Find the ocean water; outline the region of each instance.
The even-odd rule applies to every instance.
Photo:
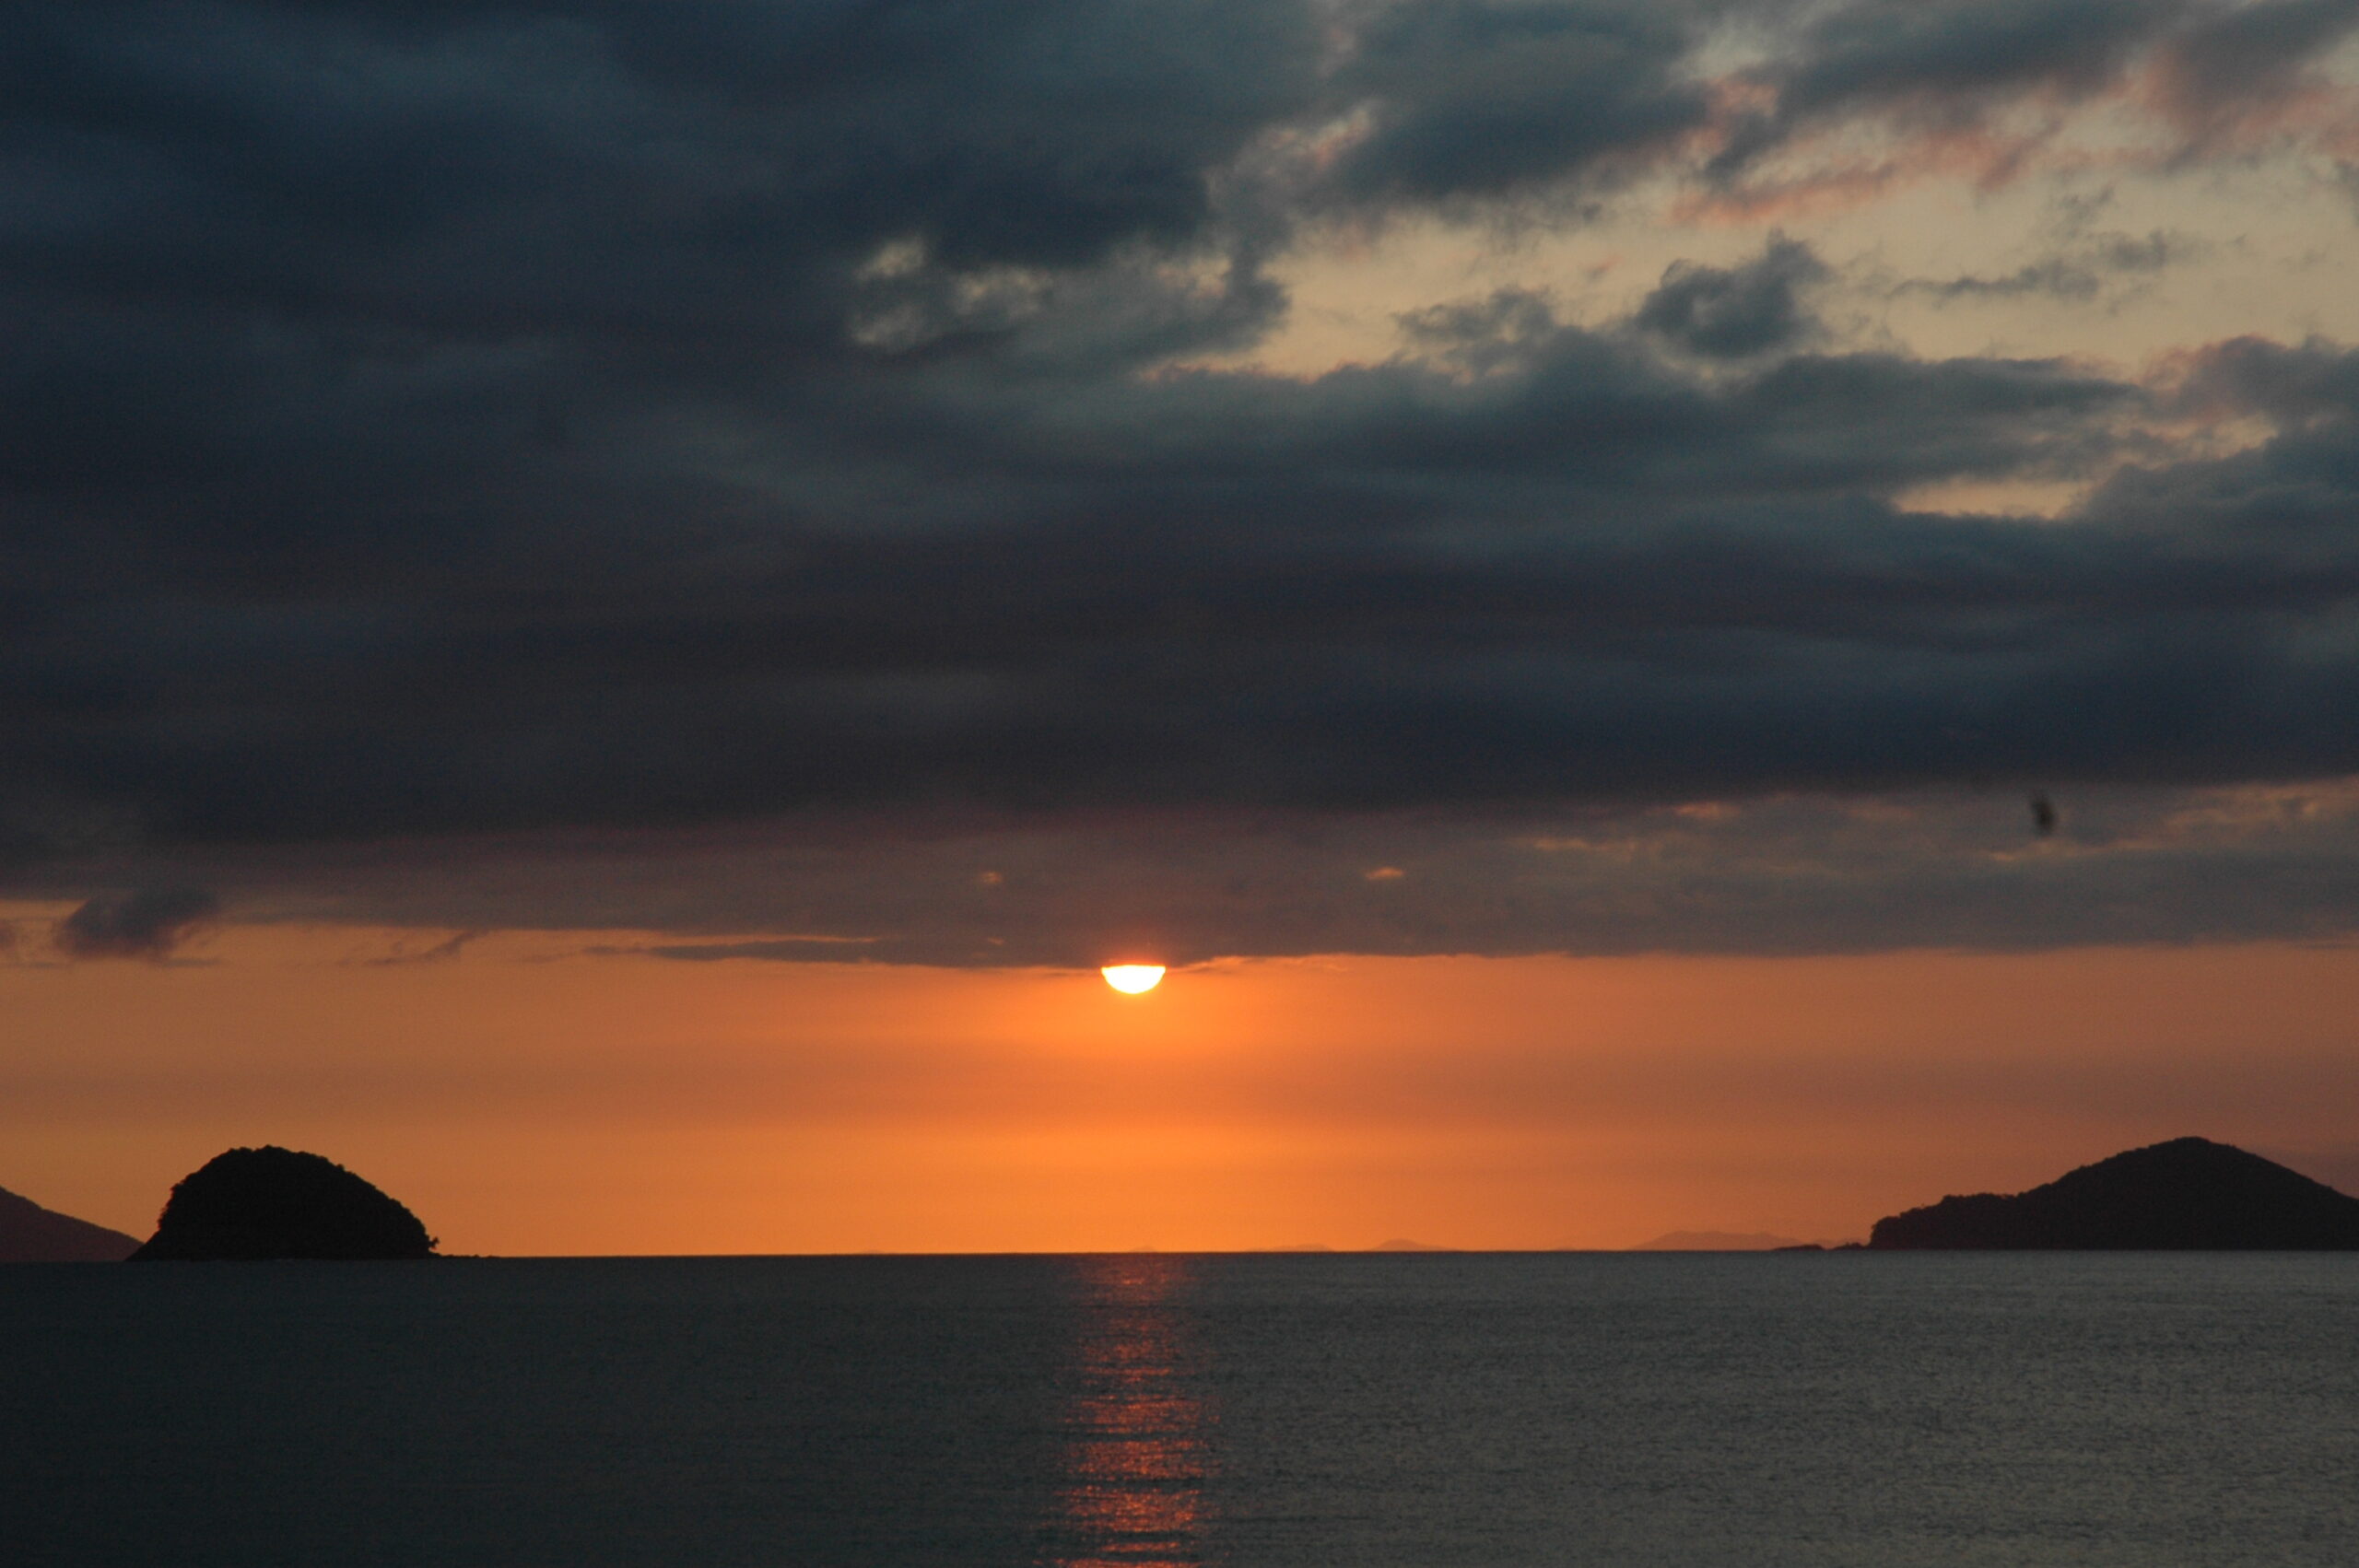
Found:
[[[0,1269],[0,1564],[480,1566],[1001,1565],[1326,1568],[1596,1564],[1614,1568],[2108,1564],[2347,1568],[2359,1561],[2359,1257],[2267,1255],[1485,1255],[1156,1256],[456,1261],[431,1265],[17,1266]]]

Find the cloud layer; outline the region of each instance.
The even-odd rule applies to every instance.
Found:
[[[2227,9],[2176,4],[567,4],[0,6],[0,850],[32,885],[199,853],[235,885],[241,852],[464,837],[963,812],[1049,834],[1112,814],[1538,813],[2001,783],[2205,788],[2358,772],[2359,357],[2331,342],[2198,344],[2151,374],[2001,354],[1933,359],[1840,338],[1815,312],[1835,268],[1803,241],[1766,235],[1748,261],[1676,265],[1626,320],[1577,320],[1542,294],[1440,300],[1405,322],[1399,356],[1302,380],[1201,364],[1250,347],[1291,308],[1271,263],[1305,235],[1410,220],[1566,223],[1649,180],[1726,201],[1833,170],[1814,147],[1847,127],[1903,163],[1938,143],[2096,102],[2147,115],[2161,159],[2245,155],[2263,135],[2317,135],[2271,110],[2312,90],[2359,10],[2297,0]],[[1141,904],[1189,952],[1597,943],[1569,907],[1486,937],[1480,915],[1403,884],[1416,913],[1381,930],[1227,910],[1229,940]],[[2085,485],[2066,519],[1925,512],[1908,499],[1930,486]],[[876,926],[844,892],[738,910],[744,928]],[[921,895],[886,926],[968,962],[980,929]],[[1072,961],[1084,939],[1050,920],[1021,950]],[[2070,293],[2035,272],[1953,287]]]

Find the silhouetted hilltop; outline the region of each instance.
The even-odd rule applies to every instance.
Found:
[[[232,1149],[215,1158],[174,1186],[155,1235],[130,1256],[132,1260],[394,1259],[426,1258],[436,1242],[406,1208],[357,1175],[319,1155],[267,1146]]]
[[[2284,1250],[2359,1249],[2359,1201],[2267,1159],[2231,1146],[2190,1137],[2125,1152],[2017,1195],[1954,1196],[1877,1222],[1868,1245],[1873,1249],[2158,1249]]]
[[[0,1188],[0,1262],[118,1261],[129,1257],[140,1245],[135,1237],[67,1215],[50,1211],[17,1194]]]

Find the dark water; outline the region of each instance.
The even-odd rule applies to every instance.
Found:
[[[2359,1256],[1491,1256],[1137,1257],[522,1261],[430,1264],[0,1268],[0,1563],[144,1565],[2334,1565],[2359,1562]]]

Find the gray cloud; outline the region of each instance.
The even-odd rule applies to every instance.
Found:
[[[1853,0],[1807,14],[1802,25],[1781,33],[1770,61],[1747,75],[1772,100],[1737,119],[1713,165],[1716,175],[1728,180],[1800,134],[1866,116],[1933,132],[1989,126],[1996,111],[2035,98],[2051,104],[2075,104],[2137,89],[2177,124],[2183,158],[2193,158],[2245,122],[2271,120],[2318,60],[2359,22],[2353,0],[2092,0],[2063,6],[2048,0]]]
[[[424,964],[455,963],[461,959],[466,947],[487,933],[478,929],[458,931],[422,947],[414,947],[406,943],[399,945],[391,953],[381,956],[358,960],[360,964],[372,967],[394,967]]]
[[[1710,101],[1702,85],[1681,68],[1711,23],[1730,6],[1670,0],[1571,0],[1567,3],[1508,4],[1496,0],[1409,0],[1373,8],[1333,88],[1339,98],[1367,105],[1373,123],[1337,170],[1340,189],[1356,199],[1443,201],[1525,191],[1574,175],[1604,181],[1633,170],[1708,122]]]
[[[2359,5],[2350,0],[2265,0],[2261,3],[2212,9],[2167,41],[2161,71],[2166,102],[2200,141],[2224,131],[2237,119],[2256,110],[2272,112],[2298,91],[2309,66],[2359,26]]]
[[[1910,279],[1900,285],[1896,292],[1924,294],[1942,300],[1964,298],[2005,299],[2036,295],[2074,301],[2092,300],[2101,292],[2104,281],[2097,270],[2058,255],[2029,263],[2013,272],[1997,276],[1967,275],[1938,280]]]
[[[1833,275],[1808,246],[1773,234],[1761,256],[1734,268],[1721,269],[1683,262],[1672,264],[1636,313],[1636,323],[1685,352],[1711,358],[1735,359],[1797,345],[1820,335],[1823,330],[1803,301],[1804,291]]]
[[[1299,384],[1216,376],[1094,388],[1085,404],[1010,394],[978,414],[937,404],[925,463],[938,516],[861,535],[871,511],[892,512],[895,480],[851,465],[777,481],[771,507],[819,520],[765,537],[689,486],[667,528],[603,559],[593,539],[533,565],[482,559],[464,590],[403,589],[440,542],[387,535],[383,574],[363,584],[358,565],[256,548],[236,562],[245,591],[142,598],[118,570],[87,600],[53,604],[16,633],[11,664],[44,786],[135,808],[163,836],[249,838],[706,817],[815,803],[959,798],[1043,806],[1203,800],[1316,805],[1762,786],[1954,769],[1942,728],[2007,703],[2018,677],[1926,629],[2132,569],[2139,546],[1988,522],[1899,521],[1882,493],[1939,477],[2013,473],[2092,453],[2136,392],[2045,363],[1795,357],[1753,378],[1703,386],[1613,339],[1564,328],[1533,342],[1520,368],[1470,383],[1404,363]],[[1943,562],[1938,587],[1908,561]]]
[[[219,899],[208,892],[193,889],[153,889],[92,897],[57,924],[53,940],[59,951],[73,959],[145,959],[158,962],[168,957],[202,923],[219,912]]]
[[[2154,39],[2194,8],[2177,0],[2097,0],[2069,6],[2025,0],[1856,0],[1824,11],[1801,37],[1796,56],[1780,78],[1783,93],[1795,108],[1807,113],[1861,99],[1893,99],[1922,94],[1971,95],[2036,84],[2086,88],[2110,78],[2134,47]]]
[[[2355,379],[2336,345],[2225,345],[2163,391],[2053,360],[1833,352],[1811,333],[1811,253],[1781,240],[1739,268],[1674,267],[1634,321],[1582,329],[1525,294],[1414,313],[1399,359],[1308,380],[1172,369],[1181,356],[1250,345],[1286,308],[1266,263],[1297,223],[1590,194],[1698,151],[1711,110],[1695,52],[1731,16],[1770,17],[1786,47],[1764,77],[1791,118],[2098,80],[2181,8],[1850,6],[1816,18],[1699,5],[1028,5],[135,4],[0,5],[1,207],[0,853],[22,886],[139,885],[198,852],[241,900],[267,895],[238,865],[346,844],[464,862],[474,834],[655,833],[822,813],[887,846],[929,812],[975,813],[1016,834],[1109,816],[1542,813],[1925,788],[1987,775],[2074,788],[2318,777],[2359,769],[2352,628]],[[1466,895],[1377,925],[1298,913],[1262,931],[1226,902],[1172,940],[1197,953],[1218,914],[1253,952],[1322,942],[1497,945],[1596,940],[1572,895],[1493,927]],[[1907,512],[1899,498],[1932,483],[2094,476],[2143,454],[2067,522]],[[2141,422],[2190,412],[2272,422],[2277,439],[2239,457],[2169,460]],[[1007,951],[1066,962],[1080,935],[1164,918],[1093,896],[1003,939]],[[811,928],[982,962],[983,927],[837,915]],[[672,923],[687,938],[785,940],[822,909],[784,900]]]
[[[246,918],[654,934],[622,946],[600,933],[593,949],[675,961],[1094,965],[1131,955],[1184,964],[1226,955],[1707,952],[1802,954],[1938,947],[2003,951],[2107,942],[2352,940],[2359,856],[2359,794],[2351,782],[2192,790],[2120,785],[2050,790],[2060,820],[2042,835],[2019,781],[1995,778],[1986,790],[1959,788],[1843,798],[1795,795],[1686,804],[1368,813],[1137,811],[1040,817],[825,813],[688,833],[539,836],[386,850],[310,846],[232,856],[183,853],[173,864],[183,875],[229,875],[235,905]]]
[[[1907,279],[1896,286],[1895,293],[1926,295],[1943,301],[1958,299],[2011,299],[2033,295],[2079,302],[2095,299],[2114,278],[2148,276],[2208,249],[2201,240],[2155,229],[2142,237],[2118,233],[2094,235],[2064,251],[2026,263],[2011,273],[1996,276],[1966,275],[1944,279]]]

